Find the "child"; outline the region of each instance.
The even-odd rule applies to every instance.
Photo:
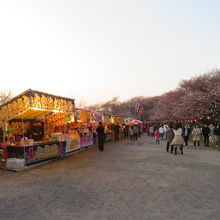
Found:
[[[158,130],[155,130],[154,137],[155,135],[156,140],[156,144],[159,144],[160,134]]]

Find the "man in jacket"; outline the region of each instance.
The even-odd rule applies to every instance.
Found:
[[[188,143],[191,130],[189,126],[190,125],[185,125],[185,127],[183,129],[183,133],[182,134],[185,144],[186,148],[188,145]]]
[[[138,138],[138,130],[137,126],[134,126],[133,129],[133,140],[137,140]]]
[[[96,131],[98,135],[98,147],[100,151],[104,151],[104,147],[105,135],[104,128],[101,121],[100,123],[99,121],[99,125],[97,129],[96,130]]]
[[[204,138],[204,142],[206,148],[207,147],[209,146],[209,140],[210,130],[207,124],[202,128],[202,134]]]

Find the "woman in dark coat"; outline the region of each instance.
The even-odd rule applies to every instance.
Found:
[[[166,132],[167,140],[167,142],[166,151],[169,152],[170,144],[172,141],[174,137],[174,134],[173,127],[171,124],[170,126]],[[171,145],[171,147],[171,153],[173,150]]]

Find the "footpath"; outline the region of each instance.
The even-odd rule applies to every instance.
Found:
[[[161,142],[160,145],[155,145],[155,139],[143,135],[143,137],[136,142],[129,140],[122,140],[118,142],[112,142],[105,144],[105,152],[99,152],[96,147],[90,149],[79,153],[73,154],[63,159],[19,173],[0,170],[0,220],[26,219],[31,220],[39,219],[76,220],[152,220],[159,219],[198,220],[218,220],[220,215],[220,152],[213,150],[196,150],[191,148],[185,150],[184,155],[173,155],[165,151],[165,142]]]

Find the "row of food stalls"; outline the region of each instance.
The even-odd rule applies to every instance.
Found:
[[[106,142],[115,139],[115,126],[121,129],[121,125],[130,123],[129,119],[126,120],[121,117],[89,111],[82,109],[76,109],[75,106],[74,99],[71,99],[53,95],[34,90],[28,90],[23,93],[15,97],[11,100],[0,107],[0,137],[1,141],[0,150],[0,167],[5,167],[8,158],[12,158],[23,159],[26,166],[57,157],[91,146],[97,143],[96,129],[99,122],[102,122],[105,128],[106,136]]]

